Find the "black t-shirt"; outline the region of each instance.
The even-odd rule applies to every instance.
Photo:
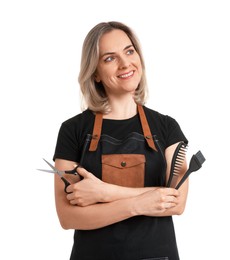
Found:
[[[95,116],[90,110],[87,110],[82,113],[75,116],[63,122],[59,131],[55,152],[53,159],[55,160],[56,158],[69,160],[79,162],[81,155],[81,150],[84,143],[85,138],[88,133],[92,133]],[[169,116],[161,114],[157,112],[146,107],[144,107],[146,115],[152,134],[157,136],[161,143],[164,149],[177,142],[182,141],[188,142],[187,140],[180,128],[180,127],[176,120]],[[118,139],[122,139],[126,137],[130,132],[135,132],[143,134],[142,128],[138,114],[133,117],[129,119],[121,120],[103,119],[102,133],[106,134]]]
[[[167,257],[171,260],[177,260],[179,259],[172,217],[155,217],[137,216],[106,227],[94,230],[75,230],[73,250],[71,256],[71,260],[78,259],[82,260],[87,259],[102,260],[106,259],[117,260],[137,260],[158,257]],[[62,123],[58,136],[55,152],[53,159],[57,158],[79,162],[81,158],[81,154],[87,134],[92,134],[95,116],[89,109]],[[144,109],[152,135],[156,135],[161,145],[163,151],[171,145],[180,141],[188,142],[175,119],[157,112],[146,107]],[[132,132],[143,134],[142,128],[138,114],[131,118],[123,120],[119,120],[103,119],[102,133],[110,136],[114,138],[122,140]],[[148,182],[145,186],[150,186]]]

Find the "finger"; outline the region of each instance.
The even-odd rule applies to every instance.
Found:
[[[70,193],[66,195],[66,198],[70,201],[76,198],[74,197],[73,193]]]
[[[172,202],[168,202],[164,204],[164,208],[167,209],[169,209],[175,206],[176,206],[176,204]]]
[[[79,164],[74,164],[73,166],[76,173],[78,173],[78,168],[79,168],[83,167]]]
[[[77,168],[77,172],[81,177],[85,178],[89,176],[89,172],[85,169],[81,167],[79,167]]]
[[[175,203],[176,199],[176,198],[172,196],[168,196],[167,198],[166,196],[165,203]]]
[[[69,201],[71,205],[73,205],[83,207],[84,205],[82,200],[78,199],[73,199]]]
[[[74,200],[70,200],[69,203],[72,205],[78,205],[76,200],[72,199]]]
[[[66,189],[66,190],[68,193],[72,193],[74,189],[74,186],[73,185],[69,185]]]
[[[179,190],[177,190],[173,188],[166,188],[167,190],[168,195],[167,193],[168,196],[173,196],[177,197],[181,195],[180,194]]]
[[[165,202],[164,208],[167,209],[171,208],[171,204],[172,203],[168,202],[166,204]]]

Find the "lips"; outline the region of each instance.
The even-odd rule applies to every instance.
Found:
[[[130,71],[130,72],[119,75],[118,78],[120,78],[125,79],[130,77],[134,75],[134,71]]]

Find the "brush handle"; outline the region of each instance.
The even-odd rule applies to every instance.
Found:
[[[193,155],[190,161],[188,170],[187,171],[182,178],[178,184],[175,188],[177,189],[181,188],[180,187],[192,172],[194,172],[200,169],[202,165],[205,160],[204,156],[203,155],[199,150],[197,153]]]
[[[179,189],[180,187],[188,177],[193,171],[189,168],[183,176],[179,183],[176,185],[175,189]]]

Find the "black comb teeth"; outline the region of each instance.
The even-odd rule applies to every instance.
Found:
[[[186,143],[182,142],[180,142],[177,146],[173,155],[171,166],[169,179],[167,185],[165,186],[170,187],[171,187],[175,188],[183,163],[184,162],[187,150],[188,147]]]

